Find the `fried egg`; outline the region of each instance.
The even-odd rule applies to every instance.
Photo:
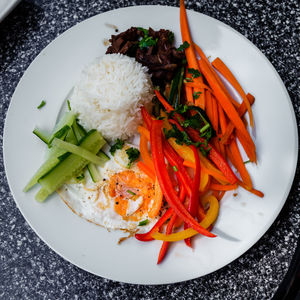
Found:
[[[133,232],[133,231],[144,232],[148,231],[154,224],[156,220],[148,218],[148,212],[153,205],[155,192],[154,184],[151,179],[140,171],[134,162],[130,168],[127,167],[129,162],[126,150],[134,145],[125,144],[122,150],[117,150],[112,157],[108,151],[104,151],[110,156],[110,160],[102,167],[98,167],[99,172],[102,179],[98,183],[93,183],[88,173],[85,174],[85,182],[81,183],[69,183],[62,186],[58,193],[70,209],[79,216],[93,223],[104,227],[108,229],[120,229]],[[144,226],[139,226],[139,222],[148,220],[148,224]]]

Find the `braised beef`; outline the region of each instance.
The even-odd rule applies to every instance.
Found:
[[[152,76],[152,80],[155,85],[159,85],[161,86],[171,81],[176,71],[182,64],[185,57],[184,51],[178,51],[173,45],[174,34],[171,31],[163,29],[156,31],[151,28],[147,30],[135,27],[132,27],[127,30],[117,35],[112,35],[110,41],[111,45],[107,50],[106,54],[119,53],[133,57],[143,65],[148,67],[149,72]]]

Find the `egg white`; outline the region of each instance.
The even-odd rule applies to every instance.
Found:
[[[108,184],[111,176],[122,171],[128,170],[127,166],[129,161],[125,150],[130,147],[136,147],[133,145],[127,144],[120,150],[116,150],[114,157],[108,152],[109,147],[106,147],[105,152],[110,156],[110,160],[106,162],[102,168],[98,167],[102,179],[97,183],[93,183],[87,171],[85,175],[85,183],[69,183],[62,186],[58,191],[58,193],[70,209],[79,216],[97,225],[103,226],[109,230],[112,229],[120,229],[133,232],[133,231],[146,232],[150,230],[157,220],[157,218],[151,219],[148,216],[146,212],[139,221],[124,220],[122,216],[115,212],[114,207],[114,198],[110,197],[108,191]],[[127,215],[129,216],[139,209],[143,202],[143,197],[141,196],[136,199],[128,201]],[[134,163],[130,169],[132,171],[143,176],[147,176],[140,172],[135,163]],[[139,222],[146,219],[150,220],[146,226],[138,226]]]

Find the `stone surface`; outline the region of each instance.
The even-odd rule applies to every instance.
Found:
[[[273,296],[287,271],[295,250],[300,231],[299,168],[292,189],[285,206],[277,220],[258,243],[237,260],[220,270],[204,277],[179,284],[160,286],[138,286],[120,283],[100,278],[81,270],[62,259],[40,240],[25,221],[15,205],[6,180],[1,152],[0,166],[0,299],[164,299],[269,299]],[[45,46],[68,28],[93,15],[115,8],[133,5],[150,4],[165,4],[177,6],[179,1],[156,1],[48,0],[23,0],[16,8],[0,25],[0,117],[1,145],[0,149],[2,153],[2,135],[5,116],[13,91],[28,66]],[[246,1],[238,0],[216,1],[193,0],[188,3],[187,7],[218,19],[234,28],[254,43],[267,57],[275,67],[285,84],[292,100],[299,125],[300,73],[300,31],[300,6],[298,0],[265,0],[252,0]]]

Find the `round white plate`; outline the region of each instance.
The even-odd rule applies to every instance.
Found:
[[[102,41],[114,33],[113,29],[105,24],[114,24],[122,31],[132,26],[151,27],[155,29],[165,28],[173,30],[177,39],[176,43],[180,45],[179,8],[159,6],[137,6],[110,11],[93,17],[71,28],[48,45],[35,59],[23,76],[13,96],[7,115],[4,134],[4,156],[7,178],[16,202],[23,215],[34,230],[48,245],[64,258],[83,269],[103,277],[123,282],[145,284],[160,284],[177,282],[199,277],[219,269],[236,259],[252,246],[268,229],[280,211],[288,195],[293,179],[296,167],[298,138],[294,113],[289,97],[280,78],[272,66],[256,47],[240,34],[217,20],[196,12],[187,11],[194,40],[200,44],[206,53],[212,57],[220,56],[238,77],[242,85],[257,98],[253,108],[256,126],[255,132],[258,157],[258,164],[249,166],[254,185],[265,193],[263,200],[243,190],[238,190],[238,197],[233,197],[230,193],[222,200],[220,215],[213,231],[219,235],[213,239],[198,237],[195,241],[193,251],[185,246],[183,242],[174,244],[163,263],[157,267],[156,262],[161,242],[143,243],[131,238],[118,246],[118,239],[125,234],[118,232],[109,232],[80,218],[71,212],[58,196],[54,195],[43,204],[37,203],[34,199],[36,188],[25,194],[22,189],[43,160],[44,146],[32,133],[33,127],[52,129],[63,102],[79,76],[81,69],[96,57],[104,54],[106,49]],[[41,110],[35,109],[44,98],[47,103]]]

